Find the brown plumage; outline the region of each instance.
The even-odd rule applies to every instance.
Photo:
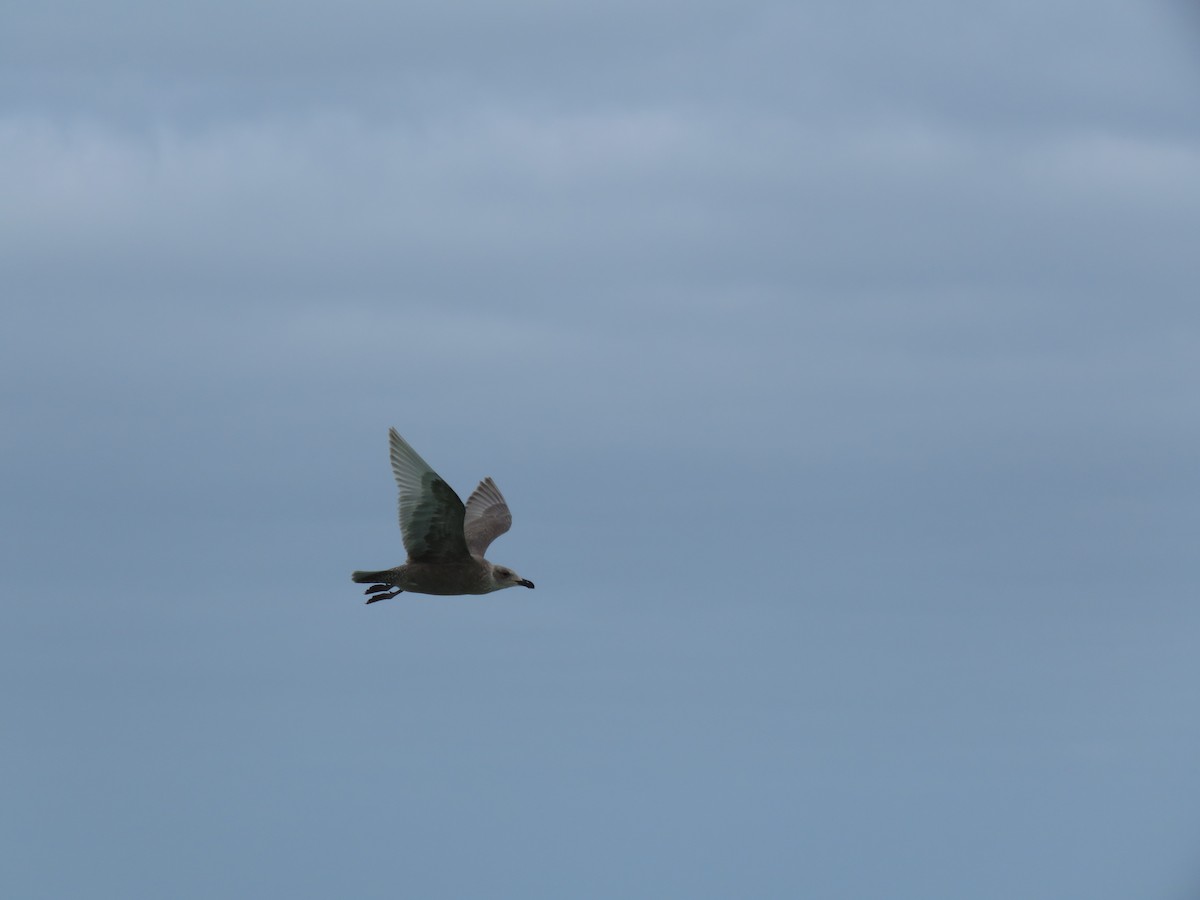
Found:
[[[506,567],[490,563],[483,557],[491,542],[511,528],[511,514],[503,497],[491,478],[483,479],[464,505],[450,486],[421,458],[393,427],[389,431],[391,465],[399,490],[399,518],[407,559],[405,564],[386,570],[352,572],[353,582],[374,584],[365,592],[371,596],[367,603],[395,596],[404,591],[436,595],[482,594],[518,585],[533,588],[534,584]]]

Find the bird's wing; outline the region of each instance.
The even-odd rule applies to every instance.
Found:
[[[465,507],[455,492],[415,451],[392,427],[389,432],[391,466],[399,489],[399,517],[404,545],[410,561],[423,562],[446,562],[469,558],[464,532]]]
[[[508,506],[493,480],[489,477],[483,480],[470,496],[466,506],[464,527],[466,544],[471,554],[478,559],[483,558],[489,546],[495,539],[509,530],[512,520]]]

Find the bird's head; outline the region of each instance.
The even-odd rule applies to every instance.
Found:
[[[519,585],[529,588],[534,588],[533,582],[522,578],[514,571],[504,566],[498,565],[492,565],[492,578],[494,590],[498,590]]]

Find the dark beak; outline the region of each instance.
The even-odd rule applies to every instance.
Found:
[[[519,581],[518,580],[517,584],[532,589],[535,587],[534,583],[526,579],[523,579]]]

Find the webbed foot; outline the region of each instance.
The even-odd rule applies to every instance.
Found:
[[[381,600],[393,598],[403,592],[401,589],[397,588],[389,592],[389,586],[385,585],[377,585],[365,592],[368,594],[375,594],[365,601],[368,604]]]

